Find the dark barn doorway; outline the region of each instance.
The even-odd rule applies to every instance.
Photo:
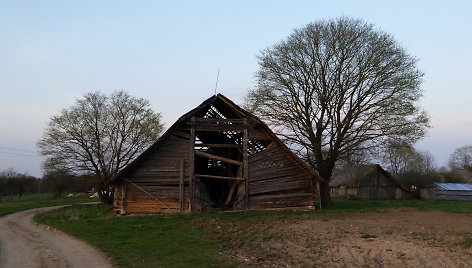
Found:
[[[238,209],[240,197],[238,194],[242,183],[242,152],[237,144],[219,144],[224,148],[218,147],[215,148],[201,147],[196,143],[195,171],[196,177],[196,197],[200,203],[200,210],[227,210]]]

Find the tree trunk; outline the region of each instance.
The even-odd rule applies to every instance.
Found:
[[[114,202],[114,197],[115,187],[112,186],[109,191],[109,197],[108,204],[111,204],[111,206]]]
[[[330,192],[329,181],[329,176],[327,180],[326,178],[325,181],[321,182],[320,183],[320,206],[321,208],[328,207],[333,205],[331,198]]]
[[[100,201],[104,204],[113,204],[114,198],[114,187],[107,186],[101,190],[99,190],[99,195]]]
[[[98,183],[97,184],[97,191],[100,201],[104,204],[113,204],[114,198],[114,187],[110,187],[108,183],[107,184],[107,179],[101,180],[99,179]]]

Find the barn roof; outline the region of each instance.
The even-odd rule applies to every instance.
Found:
[[[380,165],[376,164],[372,164],[368,165],[365,165],[348,167],[344,168],[333,175],[328,186],[333,187],[337,187],[341,186],[350,187],[358,187],[361,181],[368,178],[371,174],[379,172],[383,175],[389,180],[401,187],[401,186],[390,173],[383,169]]]
[[[248,122],[256,124],[262,127],[264,132],[275,142],[279,144],[291,159],[295,162],[298,167],[311,176],[317,181],[322,181],[323,179],[311,168],[291,151],[271,130],[267,125],[256,116],[240,107],[222,94],[217,94],[207,99],[198,106],[180,117],[158,140],[115,176],[110,181],[111,184],[119,181],[126,172],[134,167],[142,159],[156,148],[161,142],[167,136],[180,126],[188,122],[193,116],[198,117],[205,117],[210,111],[218,117],[229,118],[247,118]]]
[[[433,183],[435,186],[442,190],[453,191],[472,191],[472,184],[456,183]]]

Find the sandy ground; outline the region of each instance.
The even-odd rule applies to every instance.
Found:
[[[112,267],[105,255],[94,248],[83,242],[69,236],[59,231],[51,229],[45,226],[38,226],[32,222],[32,217],[37,213],[53,209],[58,207],[48,207],[28,210],[11,214],[0,218],[0,267],[5,268],[12,268],[21,267],[25,268],[40,267],[48,268],[65,267],[74,267],[99,268]]]
[[[238,222],[216,219],[211,222],[200,222],[202,228],[214,230],[212,236],[221,241],[227,241],[224,254],[229,254],[240,266],[253,267],[465,267],[472,267],[472,246],[465,246],[472,238],[472,215],[398,208],[376,213],[347,213],[328,215],[306,215],[268,216],[254,220]]]

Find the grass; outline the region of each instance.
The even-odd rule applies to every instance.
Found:
[[[366,239],[373,238],[377,238],[377,236],[375,235],[368,234],[364,234],[360,237]]]
[[[218,218],[232,220],[245,220],[249,218],[273,215],[291,215],[314,214],[333,214],[347,212],[381,212],[386,208],[395,208],[402,207],[415,208],[423,210],[429,209],[455,213],[472,213],[472,202],[462,201],[436,200],[351,200],[347,199],[333,198],[333,206],[312,211],[296,210],[280,210],[252,211],[233,213],[217,213]],[[205,214],[211,215],[207,213],[201,213]]]
[[[34,218],[38,222],[52,226],[82,239],[95,246],[111,257],[115,265],[122,267],[235,267],[231,262],[223,258],[216,242],[207,237],[206,233],[187,224],[195,215],[143,216],[114,218],[111,214],[112,212],[97,216],[101,211],[105,211],[109,206],[100,205],[92,206],[79,205],[63,208],[38,215]]]
[[[111,257],[115,265],[122,267],[236,267],[233,263],[224,257],[223,250],[227,245],[225,239],[233,235],[240,236],[241,242],[249,243],[260,236],[262,240],[278,239],[271,232],[261,233],[250,229],[252,224],[263,224],[280,216],[284,218],[298,215],[331,214],[349,212],[368,213],[385,211],[385,208],[398,207],[407,207],[438,210],[456,213],[472,213],[472,202],[424,200],[356,200],[334,199],[334,206],[326,209],[311,211],[252,211],[233,213],[227,213],[207,212],[183,215],[140,216],[128,217],[113,217],[111,211],[105,214],[97,215],[109,207],[103,205],[89,206],[78,205],[47,212],[36,216],[38,222],[52,226],[82,239],[95,246]],[[237,227],[232,234],[222,235],[215,237],[215,231],[205,227],[219,221],[229,222]],[[470,247],[472,239],[468,238],[460,245]],[[362,238],[375,238],[375,236],[368,234],[363,234]],[[240,226],[248,226],[242,232]]]
[[[21,197],[16,197],[11,199],[0,201],[0,216],[1,216],[15,212],[29,209],[33,208],[51,206],[69,204],[74,204],[86,202],[97,201],[94,199],[92,199],[87,196],[73,197],[67,197],[67,193],[59,197],[55,198],[54,194],[46,193],[41,194],[32,194],[24,195]]]
[[[320,213],[332,213],[354,211],[364,212],[373,211],[377,211],[386,208],[391,208],[406,207],[424,210],[430,209],[454,213],[472,213],[472,202],[462,201],[436,200],[357,200],[337,199],[333,199],[334,206],[326,209],[324,212],[320,209]]]
[[[460,246],[465,248],[467,249],[471,247],[472,247],[472,236],[468,236],[464,238],[459,244]]]

